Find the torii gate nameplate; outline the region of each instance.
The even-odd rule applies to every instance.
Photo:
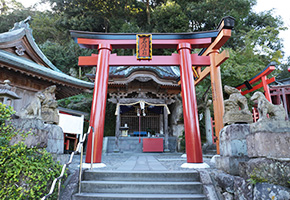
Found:
[[[147,60],[151,60],[152,58],[152,35],[150,34],[137,34],[136,37],[136,53],[137,59]]]

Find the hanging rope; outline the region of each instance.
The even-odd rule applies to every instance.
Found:
[[[167,113],[170,114],[170,111],[167,105],[165,104],[157,104],[149,103],[143,100],[141,100],[133,103],[123,104],[117,103],[115,114],[116,115],[118,115],[120,107],[120,106],[124,105],[122,106],[131,106],[137,104],[144,103],[148,105],[155,106],[163,106],[167,109]]]

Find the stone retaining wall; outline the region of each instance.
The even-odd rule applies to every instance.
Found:
[[[225,200],[268,200],[266,199],[273,200],[290,200],[290,189],[282,186],[266,183],[258,183],[252,184],[251,181],[238,176],[233,176],[225,173],[219,170],[213,170],[210,174],[215,184],[216,188],[222,195]]]

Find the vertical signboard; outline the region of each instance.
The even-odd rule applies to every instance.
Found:
[[[152,35],[150,34],[137,34],[136,37],[136,47],[137,59],[150,60],[152,59]]]

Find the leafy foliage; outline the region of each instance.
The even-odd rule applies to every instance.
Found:
[[[44,150],[40,150],[33,148],[31,149],[27,148],[22,142],[11,146],[0,146],[0,184],[4,187],[1,187],[0,194],[0,199],[39,199],[45,195],[49,192],[49,185],[51,185],[53,179],[59,175],[61,170],[60,165],[56,164],[53,160],[50,154]]]
[[[41,45],[40,46],[41,49],[46,56],[49,57],[51,62],[56,66],[63,72],[72,75],[74,75],[69,73],[71,68],[75,69],[76,72],[78,68],[78,57],[81,56],[91,55],[95,51],[87,49],[82,49],[73,41],[72,40],[64,46],[59,43],[55,42],[52,42],[48,40],[46,42]],[[83,73],[81,77],[85,77]]]
[[[0,119],[3,123],[4,120],[6,120],[10,119],[12,114],[15,114],[15,112],[11,106],[8,106],[0,102]]]
[[[277,77],[278,81],[279,80],[287,78],[290,78],[290,74],[288,70],[288,69],[290,66],[290,57],[288,57],[286,61],[284,62],[286,63],[281,64],[279,67],[280,72]]]
[[[21,142],[12,146],[8,145],[11,138],[17,134],[21,134],[24,139],[28,133],[20,132],[18,131],[6,121],[6,123],[1,123],[0,130],[0,199],[15,199],[19,200],[30,199],[39,199],[49,192],[49,186],[52,183],[53,179],[59,175],[61,170],[61,166],[54,162],[50,154],[44,150],[33,148],[29,148]],[[3,119],[9,120],[11,116],[14,112],[11,107],[6,108],[6,105],[0,103],[0,113]],[[55,193],[52,199],[55,199]]]
[[[9,29],[13,28],[13,24],[20,21],[26,19],[29,15],[33,17],[35,12],[28,9],[23,9],[21,10],[15,10],[10,13],[2,14],[0,16],[0,33],[9,31]]]
[[[14,10],[18,9],[22,9],[24,8],[22,4],[19,2],[15,0],[0,0],[0,13],[1,15],[6,14]]]
[[[188,31],[188,20],[186,16],[182,11],[180,5],[173,1],[167,1],[167,2],[156,7],[152,13],[152,22],[154,26],[153,31],[154,32],[164,32],[162,33],[171,32],[184,32]]]

